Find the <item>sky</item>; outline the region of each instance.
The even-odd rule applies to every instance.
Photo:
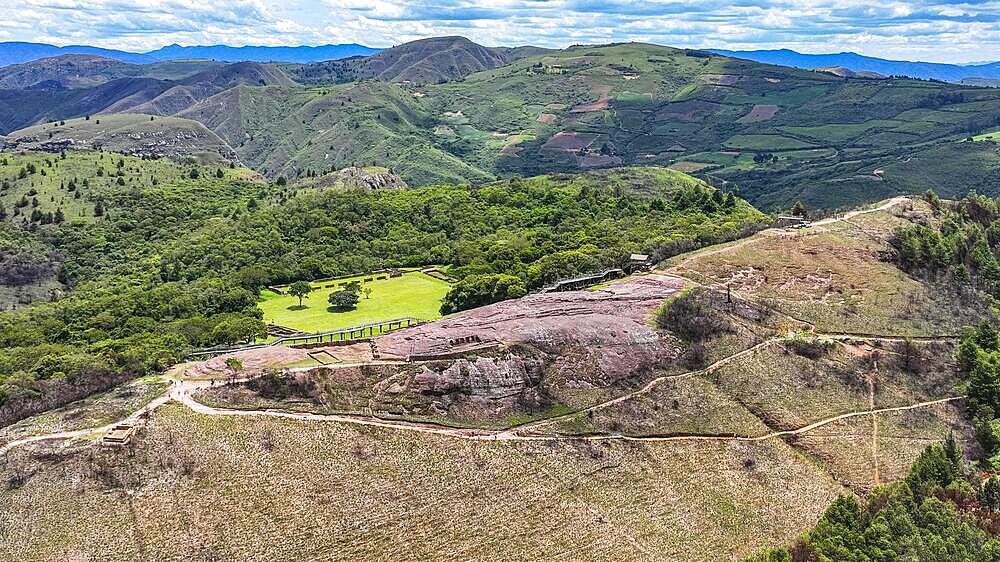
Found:
[[[134,51],[151,50],[168,44],[297,45],[356,43],[381,48],[429,36],[460,35],[487,46],[531,44],[546,47],[564,47],[572,44],[638,41],[692,48],[757,49],[786,48],[809,53],[852,51],[876,57],[959,63],[1000,60],[1000,0],[973,0],[966,2],[887,0],[880,2],[849,0],[376,0],[215,0],[4,0],[12,17],[0,18],[0,41],[33,41],[59,45],[84,44]]]

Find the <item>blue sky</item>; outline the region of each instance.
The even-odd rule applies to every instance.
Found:
[[[746,49],[787,48],[813,53],[852,51],[873,56],[947,62],[1000,60],[1000,0],[974,0],[967,2],[889,0],[877,3],[852,0],[703,0],[685,1],[663,0],[324,0],[306,1],[230,0],[222,3],[209,0],[6,0],[10,17],[0,18],[0,40],[38,41],[59,44],[83,43],[130,50],[147,50],[175,42],[181,44],[280,45],[354,43],[383,47],[433,35],[461,35],[490,46],[528,44],[550,47],[631,40],[686,47]]]

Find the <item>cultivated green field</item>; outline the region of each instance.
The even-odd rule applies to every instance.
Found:
[[[986,141],[984,140],[1000,141],[1000,130],[994,130],[996,131],[987,132],[973,137],[973,141]]]
[[[328,294],[340,289],[339,283],[364,280],[372,275],[313,283],[314,292],[303,300],[303,309],[298,309],[298,298],[290,295],[279,295],[267,290],[262,291],[259,306],[264,311],[264,321],[306,332],[329,331],[381,321],[405,317],[412,317],[424,320],[439,319],[441,300],[451,287],[448,283],[417,271],[409,271],[401,277],[366,282],[361,286],[373,289],[369,298],[365,298],[363,293],[356,309],[344,312],[328,312]]]

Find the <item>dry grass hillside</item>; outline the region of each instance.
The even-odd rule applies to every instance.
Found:
[[[332,364],[231,384],[205,382],[206,368],[186,366],[192,378],[179,377],[171,392],[175,401],[155,410],[138,438],[123,449],[97,448],[83,440],[36,443],[0,453],[0,527],[9,547],[1,560],[132,559],[348,560],[449,559],[737,560],[771,544],[787,543],[812,525],[837,493],[867,494],[878,484],[899,479],[923,447],[954,432],[969,452],[975,452],[953,361],[955,331],[987,312],[977,294],[951,291],[903,274],[887,258],[887,240],[898,223],[934,220],[920,202],[896,200],[877,209],[798,230],[763,232],[741,241],[674,258],[656,272],[581,291],[535,295],[466,312],[375,339],[374,346],[331,348]]]

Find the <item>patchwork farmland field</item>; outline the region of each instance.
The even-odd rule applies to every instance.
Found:
[[[408,271],[401,277],[380,279],[364,282],[367,278],[382,277],[369,275],[312,283],[314,291],[303,299],[303,309],[298,309],[298,298],[285,294],[279,295],[267,290],[262,291],[259,306],[264,311],[264,321],[306,332],[328,331],[403,317],[412,317],[424,320],[439,319],[441,300],[451,287],[448,283],[418,271]],[[369,299],[362,294],[356,309],[344,312],[329,312],[327,299],[330,293],[340,289],[340,284],[352,281],[362,282],[362,286],[372,289]]]

